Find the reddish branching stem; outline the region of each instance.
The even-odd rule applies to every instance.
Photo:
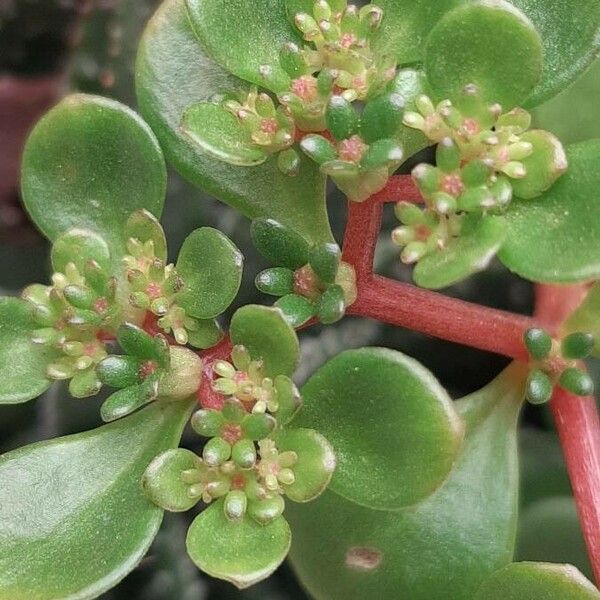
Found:
[[[600,583],[600,421],[594,397],[579,397],[557,387],[553,395],[550,405],[563,451],[577,506],[580,521],[596,581]],[[548,330],[556,332],[564,320],[580,303],[585,293],[585,286],[557,286],[539,285],[536,289],[536,315],[540,321]]]
[[[585,286],[538,286],[536,301],[536,315],[532,318],[479,306],[375,275],[373,269],[375,249],[380,230],[384,202],[421,202],[418,192],[409,176],[393,177],[384,190],[363,203],[349,203],[348,220],[343,243],[343,259],[355,268],[357,277],[358,299],[348,310],[348,314],[371,318],[454,342],[497,353],[519,360],[528,360],[522,339],[524,332],[532,326],[542,325],[555,334],[566,317],[578,306],[585,294]],[[554,392],[551,405],[572,485],[582,528],[596,580],[600,583],[600,423],[594,398],[581,398],[558,388]]]

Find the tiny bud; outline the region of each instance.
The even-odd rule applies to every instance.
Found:
[[[224,510],[226,517],[230,520],[239,520],[243,518],[247,509],[247,495],[241,490],[233,490],[228,493],[224,501]]]
[[[588,357],[594,348],[594,336],[589,333],[577,332],[569,335],[561,341],[561,349],[563,357],[570,359],[583,359]]]
[[[530,355],[537,360],[541,360],[547,358],[552,348],[552,338],[546,331],[540,328],[529,328],[524,335],[524,342]]]
[[[504,166],[502,170],[505,174],[514,179],[520,179],[524,178],[527,174],[525,167],[522,162],[511,161]]]
[[[427,247],[425,243],[417,241],[408,244],[404,249],[400,257],[401,261],[405,264],[412,264],[417,262],[425,255],[427,251]]]
[[[594,385],[593,381],[588,374],[575,367],[571,367],[564,370],[559,379],[559,383],[562,388],[578,396],[591,396],[594,391]]]
[[[231,446],[226,441],[219,437],[214,437],[204,446],[203,453],[203,458],[207,465],[211,467],[215,467],[220,465],[229,459],[231,455]]]
[[[526,384],[526,391],[525,393],[527,401],[535,405],[543,404],[549,401],[551,396],[553,387],[550,379],[546,373],[539,369],[534,369],[529,375]]]

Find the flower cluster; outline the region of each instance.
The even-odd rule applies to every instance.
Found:
[[[504,114],[499,104],[487,105],[482,98],[476,85],[468,85],[455,105],[449,100],[444,100],[435,106],[429,97],[422,95],[415,102],[418,112],[407,111],[402,119],[406,126],[420,130],[431,141],[437,144],[436,165],[420,164],[413,169],[412,176],[425,201],[426,207],[424,216],[415,222],[415,212],[399,207],[398,213],[402,226],[393,233],[393,240],[405,250],[402,255],[404,262],[415,262],[428,253],[446,247],[450,239],[459,235],[461,214],[499,212],[509,205],[514,195],[524,199],[535,198],[549,188],[566,170],[567,162],[563,147],[555,136],[546,131],[530,130],[531,118],[529,113],[518,107]],[[423,220],[428,221],[428,230],[436,232],[424,240]],[[424,245],[414,246],[415,240]]]
[[[301,406],[301,397],[292,380],[283,373],[270,378],[264,375],[263,360],[252,357],[244,346],[238,345],[231,350],[231,361],[217,360],[212,365],[212,371],[216,376],[212,381],[212,390],[222,397],[221,408],[203,408],[195,412],[191,420],[192,427],[200,435],[209,439],[204,446],[201,457],[186,450],[178,450],[182,461],[166,462],[163,455],[156,458],[146,472],[145,487],[152,500],[163,507],[173,509],[177,497],[182,507],[188,508],[200,500],[207,504],[220,500],[226,517],[233,521],[240,520],[247,515],[261,524],[267,524],[280,516],[285,508],[284,494],[297,501],[306,501],[319,494],[329,481],[335,462],[330,449],[324,440],[318,442],[323,458],[307,473],[302,467],[304,454],[314,447],[315,432],[301,429],[292,430],[299,434],[292,448],[287,440],[285,426]],[[319,483],[314,489],[302,483],[306,476]]]
[[[595,342],[594,338],[590,333],[576,332],[568,335],[559,342],[551,337],[544,329],[532,328],[525,333],[524,342],[531,358],[531,367],[526,386],[526,399],[533,404],[541,404],[549,401],[554,386],[558,384],[564,389],[576,395],[585,396],[593,394],[594,390],[593,381],[587,373],[578,367],[578,362],[590,356],[593,350]]]

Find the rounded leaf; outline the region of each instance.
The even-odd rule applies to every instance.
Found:
[[[234,299],[240,287],[243,268],[243,256],[231,240],[221,232],[213,228],[203,227],[192,232],[185,240],[178,256],[176,268],[185,283],[185,289],[177,296],[177,302],[189,315],[202,319],[213,318],[225,311]]]
[[[153,132],[133,111],[116,101],[89,95],[75,94],[67,97],[42,118],[29,136],[24,151],[21,176],[23,201],[34,222],[51,241],[75,226],[97,232],[109,244],[114,262],[124,253],[123,225],[133,211],[144,208],[157,216],[161,215],[166,189],[166,170],[162,153]]]
[[[283,296],[292,293],[294,285],[294,275],[292,270],[284,267],[272,267],[261,272],[255,279],[255,284],[258,290],[266,294],[277,296]]]
[[[231,320],[230,329],[231,342],[235,345],[245,345],[253,360],[263,360],[265,376],[274,377],[278,375],[292,375],[296,368],[299,357],[299,343],[295,331],[285,318],[279,309],[256,305],[246,305],[235,312]]]
[[[188,531],[186,543],[188,553],[193,562],[203,571],[211,576],[228,581],[240,589],[248,587],[268,577],[283,561],[289,550],[291,539],[291,533],[287,521],[281,516],[264,525],[259,523],[249,516],[233,521],[229,520],[224,513],[222,499],[209,506],[193,521]]]
[[[329,442],[321,435],[314,430],[302,428],[281,430],[276,436],[276,441],[279,452],[293,451],[298,456],[297,461],[292,467],[295,478],[294,484],[284,486],[284,490],[287,497],[296,502],[308,502],[319,496],[329,484],[336,465],[335,454]]]
[[[0,404],[14,404],[24,402],[35,398],[41,394],[50,386],[50,382],[46,375],[46,368],[51,359],[51,353],[31,341],[33,330],[37,327],[31,316],[31,309],[26,302],[16,298],[0,298],[0,376],[2,383],[0,390]]]
[[[191,496],[189,492],[190,486],[183,481],[181,472],[198,468],[199,458],[191,451],[181,448],[167,450],[154,458],[145,471],[142,480],[142,486],[150,500],[163,509],[175,512],[181,512],[191,509],[198,501],[198,497]]]
[[[567,147],[568,171],[549,190],[537,198],[525,201],[513,201],[504,215],[508,222],[508,236],[498,256],[510,270],[531,281],[550,283],[567,283],[600,278],[600,140],[591,140]]]
[[[58,598],[87,600],[101,596],[135,568],[146,553],[160,526],[163,511],[148,500],[141,489],[140,482],[145,469],[156,454],[177,445],[191,409],[191,403],[157,403],[124,419],[87,432],[29,445],[4,455],[0,463],[0,598],[15,600],[54,600]]]
[[[262,87],[266,87],[277,92],[285,90],[289,84],[289,77],[279,64],[279,49],[288,42],[302,43],[299,32],[287,21],[284,4],[281,0],[255,0],[250,3],[244,0],[185,0],[192,27],[205,51],[223,67],[238,77]]]
[[[136,68],[136,83],[138,100],[141,112],[153,128],[169,161],[190,182],[238,210],[248,218],[266,217],[273,218],[296,230],[312,242],[331,240],[331,235],[325,204],[325,179],[309,158],[302,157],[298,175],[292,178],[280,172],[276,158],[271,158],[263,165],[246,169],[224,163],[201,151],[184,133],[180,127],[183,115],[190,106],[199,102],[211,100],[215,95],[236,91],[248,87],[243,82],[230,75],[209,58],[192,30],[186,11],[184,0],[166,0],[160,6],[148,25],[139,47]],[[265,44],[273,43],[274,53],[280,49],[270,36],[263,39]],[[237,37],[238,24],[244,22],[236,18],[229,26],[235,26],[236,32],[231,38]],[[255,3],[249,3],[245,9],[254,11]],[[280,10],[280,3],[274,5],[276,11]],[[224,12],[232,14],[227,7]]]
[[[309,244],[300,234],[272,219],[255,219],[251,225],[251,235],[253,244],[261,254],[275,265],[288,268],[293,270],[307,264],[309,255]]]
[[[148,241],[152,241],[155,256],[163,261],[167,261],[167,241],[162,226],[156,217],[144,208],[133,213],[129,218],[125,226],[125,239],[134,238],[144,243]]]
[[[523,374],[511,368],[485,389],[455,403],[467,426],[467,434],[456,464],[440,489],[417,504],[396,511],[374,510],[344,499],[330,488],[314,501],[307,504],[286,503],[286,515],[295,534],[291,557],[294,569],[311,597],[362,600],[366,598],[425,600],[470,600],[483,581],[512,559],[518,504],[518,468],[516,439],[517,417],[521,403]],[[406,484],[400,475],[391,473],[390,478],[400,487]],[[373,425],[365,421],[365,430]],[[339,461],[344,459],[336,449]]]
[[[600,593],[574,566],[545,563],[524,562],[511,564],[498,571],[483,584],[475,596],[475,600],[538,600],[542,599],[547,600],[600,600]]]
[[[302,296],[292,293],[284,296],[275,302],[274,306],[281,310],[284,316],[293,328],[300,327],[309,321],[315,314],[315,306],[308,300]]]
[[[507,228],[505,218],[497,216],[487,216],[482,218],[478,218],[471,227],[463,232],[461,236],[450,242],[447,247],[426,256],[419,261],[414,270],[413,275],[414,281],[421,287],[432,289],[440,289],[454,284],[477,272],[486,269],[502,245],[507,235]]]
[[[267,160],[268,156],[266,152],[252,142],[250,132],[242,125],[237,117],[221,105],[212,103],[199,103],[192,106],[184,113],[181,126],[184,133],[200,148],[219,160],[238,166],[255,166],[261,164]]]
[[[346,351],[330,361],[310,378],[302,390],[304,405],[292,425],[314,428],[324,435],[333,447],[338,465],[330,486],[333,491],[358,504],[383,509],[395,509],[415,503],[429,495],[443,483],[454,463],[463,437],[463,423],[454,410],[452,401],[431,373],[414,360],[398,352],[379,348]]]
[[[508,110],[526,99],[540,79],[543,64],[541,40],[533,25],[522,13],[509,3],[502,0],[482,0],[457,8],[445,15],[432,30],[427,41],[425,56],[425,74],[438,99],[449,99],[456,102],[467,84],[476,84],[484,101],[491,104],[500,103],[504,109]]]
[[[80,273],[84,273],[84,265],[91,260],[97,262],[100,267],[104,269],[108,269],[110,265],[110,252],[106,243],[102,237],[92,231],[80,229],[72,229],[61,235],[56,240],[52,247],[51,254],[51,260],[54,271],[64,273],[67,263],[74,263]]]

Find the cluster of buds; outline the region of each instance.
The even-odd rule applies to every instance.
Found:
[[[531,114],[520,108],[515,108],[505,114],[499,104],[485,104],[476,85],[469,84],[455,105],[449,100],[444,100],[435,106],[431,99],[423,94],[414,101],[418,112],[406,111],[403,120],[405,125],[422,131],[427,138],[437,144],[447,144],[450,139],[458,149],[461,166],[477,161],[477,169],[483,178],[483,166],[487,167],[486,178],[493,184],[496,179],[503,181],[502,186],[509,202],[512,197],[513,190],[518,197],[528,199],[538,196],[551,186],[567,169],[567,160],[562,146],[555,136],[545,131],[531,130]]]
[[[102,383],[117,389],[101,406],[101,415],[104,421],[111,421],[126,415],[161,396],[167,396],[175,400],[187,398],[196,392],[200,385],[202,370],[202,362],[194,352],[180,346],[170,346],[166,338],[162,335],[153,336],[133,324],[125,323],[117,330],[117,340],[125,355],[109,355],[102,359],[96,367],[96,373]]]
[[[120,313],[116,297],[116,280],[110,273],[110,253],[103,239],[91,231],[76,229],[66,233],[55,242],[52,251],[52,261],[55,272],[50,286],[35,284],[24,289],[23,298],[31,304],[33,317],[39,328],[33,331],[33,341],[44,346],[53,357],[47,368],[47,378],[54,380],[69,380],[69,391],[75,397],[86,397],[96,394],[101,386],[95,371],[96,366],[106,355],[104,337],[111,336]]]
[[[436,250],[445,248],[451,239],[460,235],[462,217],[468,213],[484,214],[504,211],[515,195],[522,199],[529,199],[540,195],[564,173],[567,167],[566,157],[561,144],[551,133],[530,129],[531,115],[519,107],[504,114],[499,104],[485,104],[476,85],[468,85],[455,105],[448,99],[435,106],[429,97],[422,95],[415,102],[418,112],[405,111],[403,122],[406,126],[422,131],[427,138],[436,144],[436,166],[421,163],[413,169],[412,176],[426,204],[426,209],[420,217],[415,210],[400,206],[397,213],[403,225],[393,232],[393,241],[403,248],[402,261],[411,263]]]
[[[446,247],[451,239],[458,237],[461,233],[463,217],[455,213],[447,214],[438,212],[429,208],[423,209],[413,204],[405,202],[399,202],[395,207],[395,214],[402,225],[394,229],[392,233],[392,239],[395,244],[403,249],[401,255],[402,262],[406,264],[412,264],[417,262],[425,256],[436,252]]]
[[[192,416],[191,425],[199,435],[209,438],[193,471],[185,470],[181,476],[189,487],[189,497],[201,498],[206,504],[224,496],[224,512],[232,520],[243,518],[246,513],[262,524],[279,516],[283,512],[285,488],[295,482],[294,467],[298,458],[294,451],[279,452],[273,436],[279,426],[289,421],[300,406],[301,400],[298,390],[289,377],[280,374],[272,379],[264,376],[262,360],[252,358],[244,346],[238,345],[231,350],[231,361],[217,360],[211,367],[216,376],[212,383],[213,390],[224,397],[221,408],[202,408]]]
[[[305,154],[320,166],[321,171],[332,178],[338,187],[353,201],[361,202],[384,187],[390,176],[401,163],[404,155],[401,145],[393,138],[372,139],[368,144],[361,135],[361,119],[351,103],[340,95],[333,95],[328,103],[325,115],[326,124],[334,140],[331,141],[322,135],[316,134],[308,135],[303,138],[300,145]]]
[[[260,93],[254,88],[237,99],[228,99],[223,102],[223,107],[236,117],[247,133],[252,143],[258,148],[267,154],[278,154],[278,165],[281,171],[290,176],[297,175],[299,167],[299,159],[296,153],[291,147],[295,140],[295,124],[289,110],[282,106],[276,106],[272,98],[267,93]]]
[[[292,325],[297,328],[315,316],[325,324],[334,323],[343,317],[347,307],[354,303],[357,294],[355,272],[351,266],[341,261],[341,253],[337,244],[331,243],[315,244],[310,250],[307,263],[299,266],[295,269],[284,267],[275,267],[265,270],[258,274],[255,282],[258,289],[264,293],[280,297],[275,306],[279,307]]]
[[[354,5],[348,5],[346,0],[318,0],[314,2],[312,14],[302,13],[295,14],[295,23],[307,44],[302,50],[287,49],[288,54],[282,57],[282,63],[292,77],[298,74],[329,72],[334,87],[345,93],[348,100],[365,100],[379,93],[394,76],[396,71],[396,64],[393,57],[380,56],[373,51],[370,44],[373,33],[380,27],[383,17],[383,10],[374,4],[368,4],[360,9]]]
[[[165,333],[172,333],[177,343],[183,345],[189,343],[196,346],[196,333],[202,329],[202,324],[196,319],[186,314],[186,310],[177,304],[177,296],[185,287],[185,283],[174,265],[167,263],[166,239],[160,223],[148,211],[138,211],[131,216],[126,225],[125,231],[127,238],[126,246],[128,254],[123,257],[123,267],[128,285],[127,295],[131,308],[150,313],[156,317],[158,327]]]
[[[590,333],[578,332],[569,334],[560,341],[553,339],[544,329],[532,328],[527,331],[524,336],[524,342],[531,359],[531,367],[526,386],[526,399],[533,404],[542,404],[550,400],[554,386],[558,385],[564,389],[576,395],[583,396],[593,395],[594,390],[593,381],[587,373],[578,366],[579,361],[589,357],[593,350],[595,342],[594,338]]]
[[[257,415],[264,415],[269,413],[287,421],[296,412],[300,405],[300,394],[290,378],[284,375],[279,375],[273,379],[264,375],[263,361],[259,360],[253,360],[245,346],[237,345],[231,351],[231,361],[218,360],[213,365],[213,371],[218,376],[212,383],[213,390],[227,397],[235,399],[248,412]]]

